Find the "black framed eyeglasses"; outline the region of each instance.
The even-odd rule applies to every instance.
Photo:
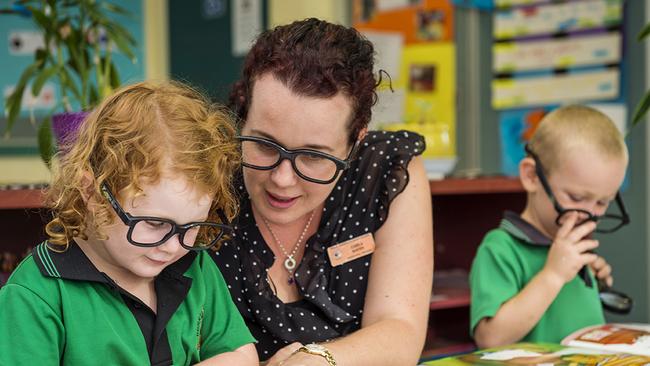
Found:
[[[246,167],[258,170],[271,170],[278,166],[283,160],[288,159],[297,175],[307,181],[320,184],[328,184],[334,181],[342,170],[347,170],[350,166],[350,161],[357,144],[354,145],[347,158],[343,160],[329,154],[317,150],[307,149],[300,149],[290,150],[269,139],[252,136],[237,136],[241,143],[242,157],[242,165]]]
[[[619,191],[616,194],[615,201],[621,214],[606,213],[602,215],[595,215],[588,211],[582,209],[572,208],[566,208],[562,207],[555,197],[546,177],[540,160],[536,154],[526,144],[525,150],[528,155],[532,157],[536,165],[535,170],[545,191],[552,203],[558,215],[556,219],[556,224],[561,225],[563,217],[575,211],[581,219],[576,225],[579,225],[589,221],[595,221],[598,225],[594,232],[603,233],[611,233],[630,223],[630,219]]]
[[[133,216],[127,212],[125,212],[106,184],[104,183],[101,187],[103,194],[123,223],[129,227],[127,234],[127,240],[133,245],[141,247],[155,247],[163,244],[173,236],[179,234],[179,241],[182,247],[188,250],[197,251],[207,249],[213,246],[222,238],[225,233],[233,231],[229,224],[221,224],[228,222],[223,212],[220,209],[217,213],[222,223],[208,222],[193,222],[181,225],[169,219],[157,217],[141,216]]]

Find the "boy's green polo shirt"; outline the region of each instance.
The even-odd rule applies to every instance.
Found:
[[[545,265],[549,248],[552,241],[514,212],[506,212],[499,228],[491,231],[487,234],[480,245],[473,263],[470,275],[471,299],[471,308],[470,331],[472,335],[476,326],[481,319],[494,316],[502,304],[520,292]],[[604,317],[595,280],[589,269],[584,279],[578,276],[565,284],[537,324],[521,341],[526,342],[541,342],[558,343],[565,337],[583,327],[604,323]]]
[[[76,244],[72,243],[67,251],[58,253],[48,249],[47,244],[42,242],[16,269],[5,286],[0,291],[0,364],[69,365],[189,365],[221,353],[231,351],[254,341],[237,309],[232,302],[226,285],[214,262],[206,252],[190,253],[164,269],[156,278],[154,283],[157,296],[157,314],[139,300],[121,288],[105,274],[98,271]]]

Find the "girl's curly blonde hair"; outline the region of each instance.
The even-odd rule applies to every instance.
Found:
[[[142,193],[141,183],[154,184],[158,182],[166,166],[168,172],[184,178],[200,192],[214,197],[207,221],[220,222],[217,212],[221,209],[229,220],[236,216],[237,204],[233,187],[234,172],[240,164],[240,155],[231,116],[224,108],[213,105],[199,92],[179,82],[152,83],[142,82],[120,88],[87,116],[76,136],[60,146],[59,162],[54,171],[51,186],[46,195],[47,206],[51,208],[54,218],[45,226],[50,243],[67,250],[69,241],[75,237],[88,238],[88,232],[95,232],[102,238],[106,238],[100,228],[112,224],[114,215],[107,200],[103,197],[100,187],[105,183],[116,193],[125,189],[137,195]],[[196,240],[205,240],[214,233],[204,232]],[[87,207],[87,200],[92,200],[96,208],[91,212]],[[95,178],[89,187],[88,176]]]

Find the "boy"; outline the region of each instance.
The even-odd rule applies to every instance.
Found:
[[[480,348],[494,347],[520,341],[557,343],[574,331],[586,326],[605,323],[594,274],[583,266],[591,267],[597,278],[611,286],[611,269],[604,260],[591,252],[598,247],[598,242],[590,238],[592,231],[611,232],[629,222],[618,191],[623,180],[628,161],[628,154],[622,135],[607,116],[589,107],[573,105],[559,108],[545,117],[527,147],[528,156],[519,163],[520,179],[527,194],[527,203],[521,215],[507,211],[499,228],[488,232],[479,248],[470,272],[471,300],[471,333]],[[610,202],[615,200],[622,215],[605,214]]]
[[[231,299],[221,274],[206,252],[229,230],[228,219],[234,216],[236,209],[230,182],[239,157],[234,131],[227,114],[213,107],[196,91],[177,83],[156,84],[140,83],[125,87],[107,99],[86,118],[77,136],[60,149],[60,159],[46,200],[55,217],[45,226],[49,239],[36,247],[14,272],[0,294],[0,364],[34,365],[187,365],[206,360],[213,365],[257,365],[258,360],[251,335]]]

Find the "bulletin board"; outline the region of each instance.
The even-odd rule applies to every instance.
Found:
[[[13,14],[0,14],[0,71],[0,102],[3,108],[5,99],[10,93],[25,67],[33,62],[34,51],[44,41],[32,23],[32,19],[23,17]],[[43,88],[39,96],[32,97],[30,92],[26,92],[23,101],[21,115],[14,125],[9,138],[0,138],[0,155],[33,155],[38,154],[36,135],[38,126],[29,122],[31,114],[40,122],[39,117],[56,106],[60,97],[57,84],[50,81]],[[128,17],[121,16],[118,18],[136,41],[133,51],[138,61],[134,64],[117,50],[113,54],[113,59],[118,70],[122,83],[141,81],[144,77],[144,53],[143,6],[141,0],[109,0],[113,3],[122,7],[132,14]],[[4,132],[8,125],[3,112],[0,121],[0,131]],[[8,7],[12,2],[8,0],[0,0],[0,7]]]
[[[373,109],[373,120],[371,127],[391,130],[406,129],[420,133],[425,137],[427,148],[424,153],[425,165],[430,176],[449,173],[455,161],[456,121],[456,52],[454,40],[454,8],[449,0],[433,0],[411,1],[406,0],[376,1],[358,1],[353,2],[353,26],[372,41],[377,52],[377,75],[381,69],[390,75],[390,82],[386,80],[380,85],[378,105]]]
[[[201,0],[199,1],[169,1],[170,62],[170,69],[172,78],[186,81],[200,88],[218,102],[225,103],[232,85],[241,76],[241,69],[245,53],[233,52],[232,19],[233,6],[240,0]],[[268,9],[268,0],[248,0],[257,2],[261,10],[262,27],[266,30]]]
[[[560,105],[570,103],[591,104],[614,120],[624,133],[627,110],[624,102],[623,73],[623,0],[590,0],[555,3],[538,0],[518,1],[496,1],[493,13],[493,31],[491,97],[492,108],[498,112],[501,142],[501,164],[503,173],[514,176],[518,174],[517,162],[525,155],[523,147],[544,115]]]

